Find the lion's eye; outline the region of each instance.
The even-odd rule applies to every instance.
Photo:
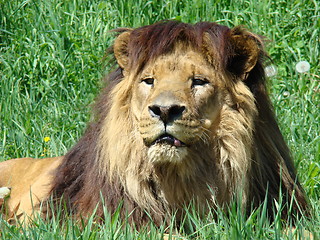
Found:
[[[154,78],[144,78],[146,79],[142,79],[142,82],[146,83],[148,85],[153,85],[154,83]]]
[[[206,79],[200,78],[192,78],[192,87],[197,86],[202,86],[209,83],[210,82]]]

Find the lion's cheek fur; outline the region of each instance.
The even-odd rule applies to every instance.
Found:
[[[103,121],[102,128],[99,134],[99,139],[97,149],[98,154],[97,157],[97,161],[100,165],[100,169],[112,179],[118,173],[123,173],[123,170],[127,168],[130,161],[135,155],[140,158],[141,153],[131,146],[140,145],[144,144],[140,141],[139,134],[136,130],[135,122],[130,105],[131,93],[127,81],[123,80],[113,89],[110,95],[110,102],[114,103],[109,108],[108,113]],[[129,146],[128,141],[133,144]]]
[[[231,95],[234,101],[231,105],[235,103],[238,107],[235,109],[229,104],[224,105],[221,110],[219,127],[217,130],[217,147],[219,154],[219,163],[222,176],[228,190],[236,193],[240,193],[244,204],[247,200],[249,183],[249,176],[251,168],[251,162],[253,158],[252,154],[254,146],[253,139],[254,125],[257,114],[257,110],[253,95],[245,85],[241,82],[237,83],[235,85]]]

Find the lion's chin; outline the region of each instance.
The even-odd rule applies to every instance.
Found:
[[[188,153],[187,147],[177,147],[169,144],[157,143],[149,147],[148,152],[148,156],[149,160],[153,163],[178,163],[182,162],[185,157],[187,156],[187,151]]]

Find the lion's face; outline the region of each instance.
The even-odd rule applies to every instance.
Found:
[[[220,94],[218,90],[221,83],[219,74],[208,63],[202,53],[196,51],[191,48],[181,50],[183,46],[178,46],[172,53],[161,56],[151,63],[146,66],[139,75],[135,77],[132,101],[132,111],[138,124],[138,128],[145,145],[147,146],[149,159],[153,162],[180,162],[188,153],[188,149],[193,148],[194,144],[201,141],[207,144],[209,132],[214,131],[214,124],[219,117],[219,111],[221,108]]]
[[[210,159],[219,158],[223,155],[223,159],[229,159],[231,149],[238,143],[238,139],[244,139],[246,146],[241,158],[246,159],[249,153],[253,117],[255,110],[254,97],[243,81],[244,77],[255,66],[259,52],[255,40],[249,36],[230,33],[227,38],[228,44],[220,42],[220,46],[214,41],[209,33],[203,33],[198,43],[187,40],[183,34],[168,45],[155,45],[159,42],[150,38],[142,31],[127,31],[119,35],[114,44],[114,54],[123,73],[123,79],[113,90],[114,95],[118,97],[117,104],[122,110],[122,116],[114,120],[125,124],[125,119],[132,123],[130,133],[128,128],[127,133],[118,132],[126,138],[133,138],[134,144],[139,144],[142,153],[141,160],[147,157],[150,162],[166,163],[171,162],[176,163],[185,162],[191,170],[190,163],[200,153]],[[235,144],[224,144],[223,141],[233,141]],[[192,39],[200,37],[195,33]],[[131,157],[137,153],[130,153]],[[188,157],[189,161],[182,161]],[[222,52],[222,46],[226,48]]]

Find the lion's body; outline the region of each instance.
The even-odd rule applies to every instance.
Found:
[[[115,41],[113,52],[120,67],[109,76],[110,83],[103,92],[96,106],[96,120],[90,124],[83,137],[63,158],[55,173],[48,177],[48,170],[44,168],[51,189],[50,194],[46,188],[40,198],[51,195],[58,203],[62,197],[68,204],[70,210],[80,215],[90,215],[99,203],[96,215],[103,215],[102,201],[112,214],[122,202],[122,213],[131,212],[130,218],[138,226],[150,218],[158,224],[163,223],[171,213],[177,213],[178,222],[184,207],[192,203],[201,211],[206,211],[208,207],[225,206],[238,195],[242,197],[243,208],[259,205],[267,196],[270,213],[274,200],[288,202],[294,195],[296,199],[292,209],[306,211],[307,206],[303,191],[297,180],[290,154],[277,125],[267,93],[262,62],[264,55],[261,45],[261,40],[256,36],[238,28],[232,29],[212,23],[201,23],[193,25],[169,21],[132,30],[124,30]],[[280,188],[284,196],[279,196]],[[287,214],[285,206],[283,215]]]
[[[54,158],[38,159],[26,158],[14,159],[0,163],[0,186],[7,186],[11,188],[10,196],[5,203],[6,205],[4,209],[8,217],[13,217],[14,214],[21,217],[24,213],[28,216],[32,216],[34,211],[36,212],[39,210],[38,205],[44,200],[48,198],[51,188],[53,173],[58,165],[61,163],[62,157],[58,157]]]

